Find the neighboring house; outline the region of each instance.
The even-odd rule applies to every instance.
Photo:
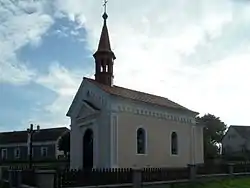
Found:
[[[227,131],[225,135],[222,140],[222,153],[229,156],[243,156],[241,155],[247,152],[245,151],[250,151],[250,126],[241,126],[231,125]]]
[[[33,134],[33,160],[50,160],[57,159],[59,155],[63,154],[63,152],[59,151],[58,148],[58,142],[61,136],[65,134],[65,133],[69,131],[69,129],[65,127],[59,127],[61,128],[40,129],[40,131]],[[28,136],[27,131],[15,131],[11,132],[4,132],[0,133],[0,153],[1,151],[0,161],[16,161],[18,160],[23,161],[28,160],[28,153],[27,138]]]
[[[196,124],[195,118],[199,113],[190,110],[166,98],[161,97],[117,86],[113,85],[113,67],[115,56],[111,49],[110,44],[107,26],[107,14],[103,14],[104,22],[100,39],[98,49],[94,55],[95,63],[95,79],[84,78],[66,115],[71,118],[70,165],[72,169],[98,167],[128,167],[139,166],[143,167],[147,166],[158,167],[183,167],[189,164],[199,163],[203,163],[203,127]],[[144,65],[148,67],[153,65]]]

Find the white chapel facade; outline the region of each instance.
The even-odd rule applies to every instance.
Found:
[[[82,82],[67,113],[71,120],[70,155],[70,169],[93,168],[120,168],[143,167],[184,167],[191,164],[203,163],[203,127],[196,125],[195,117],[199,114],[165,98],[113,85],[113,68],[116,57],[111,48],[107,26],[107,20],[108,16],[105,12],[103,16],[104,22],[97,51],[93,54],[95,61],[95,79],[83,78]]]

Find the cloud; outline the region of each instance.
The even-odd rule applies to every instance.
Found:
[[[246,80],[250,79],[249,74],[246,74],[246,70],[250,70],[249,63],[250,59],[249,55],[250,47],[249,37],[250,5],[247,1],[243,2],[226,0],[193,0],[187,1],[179,0],[175,1],[159,0],[145,2],[141,0],[135,1],[117,1],[109,1],[108,9],[109,17],[108,22],[112,46],[117,58],[115,62],[115,80],[117,84],[165,96],[202,113],[214,113],[230,124],[247,124],[248,120],[247,110],[249,105],[245,105],[248,101],[249,90],[246,86]],[[102,22],[100,17],[102,12],[101,1],[57,0],[56,5],[58,12],[86,28],[88,32],[87,38],[90,49],[95,50],[99,38]]]
[[[48,29],[53,23],[53,18],[44,12],[45,1],[12,1],[0,0],[0,23],[1,21],[0,30],[0,47],[1,51],[0,56],[0,83],[23,84],[28,82],[36,75],[36,71],[32,69],[28,66],[27,62],[20,62],[17,56],[17,52],[24,46],[29,44],[35,46],[39,45],[42,36]]]
[[[76,70],[69,70],[64,67],[57,62],[52,62],[49,68],[47,73],[40,74],[35,81],[36,83],[45,87],[49,89],[54,92],[55,92],[56,96],[52,103],[42,104],[38,105],[33,111],[32,116],[26,121],[22,123],[25,124],[33,122],[40,124],[43,128],[47,127],[64,126],[68,126],[69,124],[68,118],[66,118],[66,112],[70,105],[83,77],[83,75],[88,75],[88,70],[84,71]]]
[[[191,0],[187,1],[181,0],[172,1],[168,0],[134,1],[130,0],[124,1],[123,0],[109,1],[108,10],[109,17],[108,24],[112,46],[117,58],[114,69],[115,73],[115,84],[164,96],[201,113],[213,113],[229,124],[248,124],[249,89],[246,85],[246,81],[250,79],[248,72],[250,57],[250,44],[249,37],[250,29],[247,24],[250,20],[250,3],[228,0]],[[6,5],[6,1],[0,0],[0,15],[6,15],[0,18],[1,23],[0,30],[0,49],[5,48],[0,59],[0,75],[4,75],[4,79],[0,77],[0,82],[21,83],[26,83],[32,78],[36,83],[45,87],[56,93],[56,99],[51,103],[38,105],[33,114],[27,121],[39,123],[42,127],[65,126],[69,124],[65,114],[79,86],[83,76],[89,76],[89,70],[73,70],[67,69],[58,63],[53,62],[46,73],[42,74],[31,69],[23,62],[19,62],[15,52],[26,44],[37,45],[41,42],[41,37],[53,23],[55,19],[64,17],[78,25],[73,31],[83,27],[87,32],[87,43],[92,51],[96,50],[102,24],[102,0],[97,1],[89,0],[54,0],[54,19],[47,12],[50,1],[30,1],[28,5],[21,1],[15,4],[11,3]],[[57,32],[66,34],[63,29]]]
[[[56,63],[51,63],[51,66],[49,67],[48,74],[45,75],[41,75],[37,78],[36,83],[48,88],[62,96],[72,96],[76,90],[74,89],[78,87],[77,83],[80,82],[81,78],[81,72],[73,71],[72,72],[68,70],[64,67],[59,64],[60,63],[54,62]]]

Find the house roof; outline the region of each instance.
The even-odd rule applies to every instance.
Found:
[[[125,88],[117,86],[110,86],[102,84],[92,79],[84,77],[84,79],[94,84],[101,89],[109,94],[117,96],[134,100],[151,104],[160,106],[174,109],[179,110],[187,111],[198,114],[198,113],[191,110],[172,101],[166,98],[155,95],[150,94],[138,91]]]
[[[243,126],[231,125],[230,127],[237,131],[238,134],[242,137],[246,139],[250,139],[250,126]]]
[[[69,129],[65,127],[61,127],[57,128],[41,129],[39,129],[41,130],[33,135],[33,142],[38,142],[51,141],[55,141],[62,135],[67,131],[69,131]],[[6,144],[23,143],[27,143],[27,131],[15,131],[11,132],[4,132],[0,133],[0,144]]]

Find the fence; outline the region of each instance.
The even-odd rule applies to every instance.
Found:
[[[132,181],[132,169],[130,168],[124,168],[120,169],[101,169],[85,170],[81,170],[61,171],[57,172],[58,178],[58,184],[65,187],[72,186],[80,186],[99,185],[120,184],[127,183],[131,183]]]
[[[221,175],[226,178],[226,176],[230,177],[234,175],[250,175],[250,164],[243,164],[231,165],[221,164],[219,165],[209,165],[197,166],[193,165],[186,168],[153,168],[133,169],[129,168],[123,169],[103,169],[81,170],[68,170],[64,171],[60,170],[48,173],[48,171],[44,172],[40,172],[32,170],[26,169],[9,169],[2,170],[2,178],[8,180],[13,185],[22,184],[29,185],[34,187],[49,188],[75,187],[96,186],[104,186],[108,187],[110,186],[119,187],[123,186],[130,187],[132,186],[140,188],[142,184],[147,185],[161,184],[174,183],[187,182],[195,180],[196,178],[200,180],[201,179],[209,177],[220,177]]]
[[[141,183],[160,182],[172,181],[175,180],[183,182],[184,180],[188,181],[196,178],[197,177],[203,177],[207,175],[232,175],[232,173],[239,173],[250,172],[250,165],[242,164],[233,165],[223,164],[219,164],[217,165],[209,165],[195,166],[191,166],[184,168],[146,168],[140,169],[136,171],[137,175],[135,174],[135,170],[129,169],[103,169],[83,170],[61,171],[57,173],[58,177],[58,183],[59,187],[68,187],[91,186],[113,185],[118,184],[131,184],[136,181],[140,181]]]
[[[142,178],[142,182],[147,182],[162,181],[177,180],[184,179],[188,179],[189,177],[189,168],[145,168],[141,170]]]

